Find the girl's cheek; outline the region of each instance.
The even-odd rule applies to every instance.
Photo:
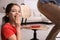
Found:
[[[20,16],[22,16],[22,13],[20,13]]]

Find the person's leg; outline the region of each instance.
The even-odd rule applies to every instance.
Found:
[[[60,29],[56,28],[53,28],[47,37],[46,40],[55,40],[57,34],[59,33]],[[56,25],[56,27],[57,27],[57,26]]]

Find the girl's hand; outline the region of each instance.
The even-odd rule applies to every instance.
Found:
[[[16,26],[20,26],[21,22],[20,19],[20,15],[17,14],[15,18],[15,24]]]

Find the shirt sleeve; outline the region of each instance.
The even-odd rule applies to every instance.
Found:
[[[12,29],[11,31],[11,28],[3,28],[3,34],[6,39],[8,39],[11,35],[15,34]]]

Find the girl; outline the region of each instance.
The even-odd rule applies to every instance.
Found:
[[[21,14],[21,9],[19,5],[14,3],[9,3],[11,4],[8,4],[5,11],[6,14],[3,18],[3,23],[1,31],[1,34],[2,40],[21,40],[21,30],[20,32],[21,24],[20,26],[21,22],[20,20]]]

